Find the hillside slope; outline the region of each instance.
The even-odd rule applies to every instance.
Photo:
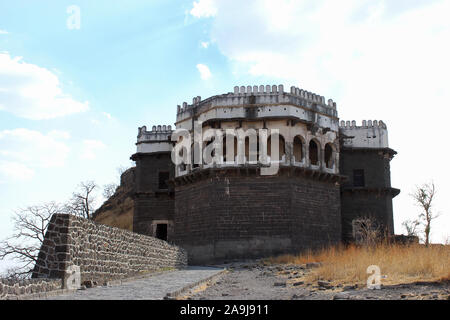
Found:
[[[121,183],[112,197],[105,201],[101,207],[94,213],[94,221],[106,225],[132,231],[133,227],[134,201],[134,190],[135,168],[133,167],[124,172],[121,177]]]

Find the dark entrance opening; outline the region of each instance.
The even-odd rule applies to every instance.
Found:
[[[156,238],[166,241],[167,241],[167,224],[157,224],[156,231]]]

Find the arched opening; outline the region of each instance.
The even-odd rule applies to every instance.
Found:
[[[282,160],[282,159],[285,154],[285,140],[283,136],[282,135],[278,135],[278,146],[279,150],[278,159],[273,159],[271,154],[272,150],[272,135],[268,137],[267,144],[267,155],[271,157],[271,161],[276,160]]]
[[[245,137],[245,153],[246,161],[249,162],[254,162],[258,161],[259,145],[259,136],[256,136],[256,139],[248,137]]]
[[[313,140],[311,140],[309,144],[309,160],[311,165],[319,165],[319,150],[318,143]]]
[[[187,148],[185,146],[181,146],[181,148],[179,148],[178,157],[180,162],[179,165],[180,171],[186,171],[187,169],[187,165],[189,161],[188,157],[189,155]],[[183,138],[181,135],[178,140],[177,144],[181,145],[183,140]]]
[[[215,142],[216,137],[212,136],[209,140],[205,140],[203,143],[203,151],[202,149],[203,155],[202,160],[204,165],[207,166],[211,165],[217,160],[215,159],[216,153],[216,149],[214,144]]]
[[[325,162],[327,168],[333,168],[334,164],[333,153],[333,149],[332,147],[328,142],[325,146],[324,154],[324,158]]]
[[[293,153],[295,160],[295,162],[302,162],[304,158],[303,144],[303,140],[300,136],[296,136],[294,139],[293,146]]]
[[[238,145],[236,136],[232,135],[228,135],[223,137],[222,146],[222,150],[223,162],[234,162],[237,155],[238,149],[237,147]],[[232,139],[233,143],[233,147],[234,151],[232,156],[228,157],[227,152],[227,139]]]
[[[197,168],[200,166],[201,158],[201,150],[200,145],[198,142],[191,144],[191,152],[193,153],[191,156],[193,161],[192,166],[193,169]]]
[[[180,165],[179,164],[181,172],[182,171],[186,171],[187,169],[187,154],[188,150],[184,147],[182,147],[181,149],[180,147],[179,153],[178,155],[181,160],[182,158],[182,161]]]

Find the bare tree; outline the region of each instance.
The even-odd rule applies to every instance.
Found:
[[[434,182],[423,184],[417,187],[413,194],[411,194],[414,200],[416,205],[420,207],[422,211],[419,215],[419,219],[425,226],[424,230],[425,238],[425,245],[429,246],[431,227],[431,222],[435,219],[440,215],[433,213],[432,209],[433,203],[436,193]]]
[[[87,219],[92,219],[92,215],[95,211],[95,205],[96,199],[93,193],[98,187],[94,181],[87,181],[79,184],[77,191],[73,193],[72,197],[65,209],[66,213],[74,215],[83,217]]]
[[[419,232],[418,228],[420,225],[420,221],[418,220],[407,220],[403,222],[402,225],[406,230],[407,234],[407,236],[418,236],[418,232]]]
[[[18,262],[18,267],[15,269],[9,269],[7,272],[8,277],[14,279],[26,278],[30,276],[38,255],[46,233],[47,227],[53,214],[59,213],[63,212],[63,206],[54,202],[50,202],[42,205],[28,207],[24,209],[18,209],[13,217],[14,227],[12,236],[0,242],[0,259],[10,258],[14,261]]]
[[[367,246],[371,246],[375,245],[381,236],[381,229],[373,218],[369,217],[362,217],[356,219],[352,221],[353,229],[353,236],[357,244],[361,244]]]
[[[108,199],[112,197],[116,191],[118,187],[118,185],[114,183],[111,183],[104,186],[103,195],[105,199]]]

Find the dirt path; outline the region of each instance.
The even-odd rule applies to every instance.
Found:
[[[68,294],[50,297],[48,300],[137,300],[160,300],[165,298],[168,293],[173,293],[178,291],[221,273],[224,269],[205,267],[190,267],[185,269],[167,272],[124,283],[120,285],[106,286],[101,286],[83,290],[78,290],[75,292]]]
[[[348,299],[365,300],[369,299],[396,300],[410,299],[423,300],[450,300],[450,283],[429,283],[388,286],[382,286],[382,290],[370,290],[366,288],[345,287],[341,285],[333,286],[324,281],[319,284],[305,284],[300,280],[304,274],[311,272],[311,266],[301,265],[303,266],[283,265],[265,266],[256,262],[222,265],[219,267],[225,267],[230,271],[218,277],[207,285],[200,286],[190,290],[180,298],[198,300],[245,300],[252,299],[259,300],[263,299],[274,300],[331,300]]]

